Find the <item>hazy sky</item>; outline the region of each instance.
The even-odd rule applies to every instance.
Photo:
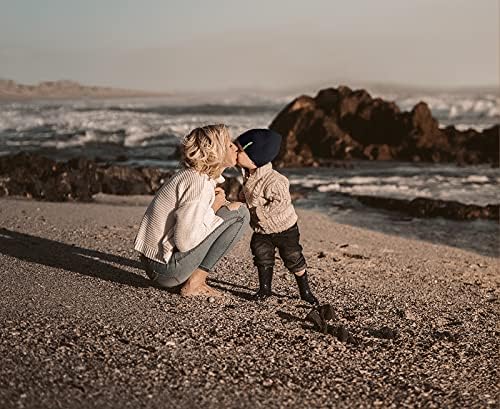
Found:
[[[165,91],[185,90],[189,91],[236,88],[293,88],[309,84],[377,82],[424,86],[463,86],[494,85],[499,83],[499,0],[323,0],[198,0],[0,0],[0,77],[30,84],[45,80],[70,79],[90,84]]]

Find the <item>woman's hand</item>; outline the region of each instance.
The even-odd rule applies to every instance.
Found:
[[[222,188],[218,187],[216,188],[215,189],[215,197],[214,201],[212,205],[212,209],[213,209],[215,213],[226,203],[226,199],[225,192]]]

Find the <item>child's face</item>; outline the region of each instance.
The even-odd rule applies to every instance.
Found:
[[[242,148],[240,144],[236,142],[238,149],[237,164],[242,167],[248,169],[256,169],[257,167]]]

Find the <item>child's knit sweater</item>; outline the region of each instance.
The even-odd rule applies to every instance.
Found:
[[[159,189],[146,211],[141,223],[135,242],[134,249],[149,258],[164,263],[168,262],[175,248],[179,251],[184,252],[193,248],[197,245],[222,223],[223,219],[216,215],[211,207],[215,199],[215,187],[217,182],[223,181],[222,177],[217,181],[209,178],[207,174],[201,174],[192,169],[183,169],[178,172],[166,183]]]
[[[251,225],[255,232],[265,234],[282,232],[293,226],[297,221],[298,217],[291,202],[288,179],[273,169],[271,162],[261,167],[257,168],[255,172],[249,176],[244,183],[243,191],[251,216]]]

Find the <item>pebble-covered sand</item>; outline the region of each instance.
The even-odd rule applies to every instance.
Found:
[[[216,268],[210,284],[226,293],[222,299],[184,299],[177,293],[154,288],[142,272],[132,247],[137,227],[150,197],[123,197],[99,196],[96,204],[46,203],[14,198],[0,199],[0,408],[222,408],[421,407],[460,408],[499,407],[499,259],[451,247],[389,235],[337,223],[318,213],[299,210],[299,223],[313,289],[322,303],[331,303],[335,313],[330,325],[349,332],[349,343],[314,329],[312,323],[304,320],[311,308],[299,300],[295,282],[278,259],[273,286],[276,295],[261,304],[248,300],[258,284],[249,249],[250,232]]]

